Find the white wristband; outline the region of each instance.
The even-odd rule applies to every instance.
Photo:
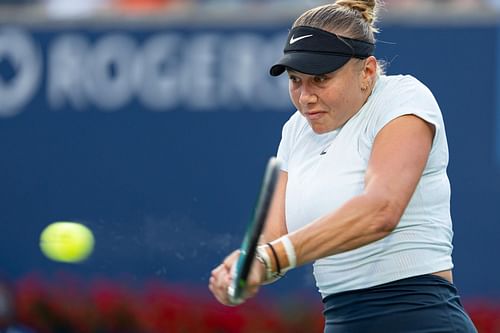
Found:
[[[271,261],[269,256],[263,245],[257,247],[256,255],[257,259],[262,259],[262,261],[265,267],[266,271],[266,281],[270,280],[274,277],[273,274],[271,267]]]
[[[287,255],[289,266],[285,268],[285,272],[291,269],[296,267],[296,255],[294,247],[292,243],[287,235],[280,237],[280,239],[284,247],[285,251]]]

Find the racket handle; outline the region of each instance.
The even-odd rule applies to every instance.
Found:
[[[244,302],[243,298],[241,294],[244,288],[237,288],[235,283],[231,283],[228,287],[228,291],[227,291],[229,298],[230,303],[233,305],[238,305]],[[231,268],[230,274],[233,280],[233,281],[238,278],[237,273],[237,268],[240,264],[241,266],[240,260],[240,256],[233,266]]]

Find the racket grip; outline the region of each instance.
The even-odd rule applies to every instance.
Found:
[[[238,279],[237,268],[240,264],[241,266],[240,260],[240,256],[237,261],[233,264],[230,271],[230,275],[232,279],[231,283],[228,287],[227,293],[229,298],[230,303],[235,306],[243,303],[244,301],[242,295],[241,295],[243,292],[237,285],[239,282],[235,280]]]

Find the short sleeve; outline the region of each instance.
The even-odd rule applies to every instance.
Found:
[[[281,165],[281,170],[288,172],[288,168],[292,150],[296,139],[297,132],[297,128],[300,127],[300,121],[301,115],[297,110],[284,125],[282,129],[282,135],[281,140],[279,144],[277,154],[277,158]]]
[[[365,122],[358,141],[358,151],[360,155],[365,161],[369,160],[374,141],[378,133],[389,123],[393,120],[401,116],[408,115],[414,115],[434,126],[435,130],[431,151],[432,163],[439,165],[447,164],[447,143],[443,119],[438,103],[430,90],[422,83],[414,77],[407,75],[398,75],[400,76],[383,77],[373,96],[371,104],[365,118]]]
[[[288,132],[289,126],[289,122],[286,122],[282,129],[282,135],[281,140],[278,147],[277,156],[278,161],[280,162],[281,168],[284,171],[288,171],[288,164],[290,153],[291,146],[290,139],[289,130]]]
[[[439,132],[442,131],[442,116],[438,105],[433,95],[429,89],[419,81],[412,77],[406,77],[401,83],[400,90],[397,97],[394,97],[395,102],[391,103],[387,108],[382,108],[376,117],[370,132],[372,141],[380,130],[393,120],[401,116],[408,115],[414,115],[433,125],[435,129],[435,138],[439,136]]]

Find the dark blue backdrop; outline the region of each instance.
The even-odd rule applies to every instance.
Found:
[[[283,24],[264,28],[234,27],[96,26],[66,27],[0,26],[0,96],[5,100],[0,105],[0,275],[16,279],[32,272],[68,271],[85,276],[127,277],[139,281],[155,278],[201,285],[207,284],[210,269],[228,252],[238,245],[251,212],[266,160],[276,152],[283,124],[292,112],[287,96],[286,79],[275,80],[267,77],[267,67],[279,54],[287,27]],[[388,73],[413,74],[430,87],[441,106],[446,123],[450,150],[449,174],[452,184],[452,213],[455,229],[455,280],[465,296],[500,297],[500,268],[495,263],[500,227],[496,211],[500,196],[500,125],[498,114],[499,39],[497,26],[442,27],[389,24],[383,27],[377,51],[378,57],[389,62]],[[96,250],[89,260],[79,265],[58,264],[43,257],[38,247],[38,235],[47,224],[60,220],[79,221],[89,226],[96,235]],[[314,285],[307,267],[296,271],[274,288],[292,288],[314,293]]]

